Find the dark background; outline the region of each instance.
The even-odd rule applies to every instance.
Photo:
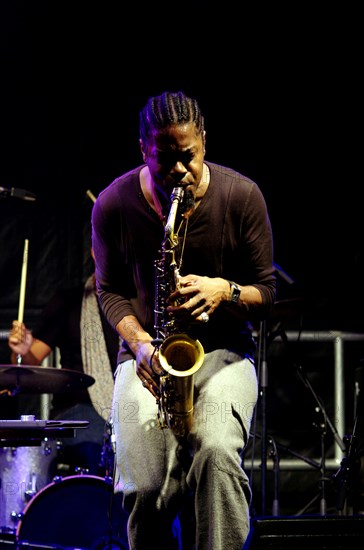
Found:
[[[149,96],[167,89],[181,89],[197,97],[205,114],[207,130],[207,158],[239,170],[258,182],[267,200],[275,236],[275,260],[297,284],[288,294],[313,297],[314,318],[327,322],[330,329],[362,330],[362,246],[359,150],[362,114],[360,39],[357,14],[349,10],[298,8],[293,11],[259,5],[252,14],[242,5],[239,11],[229,3],[213,11],[208,2],[185,2],[180,9],[171,10],[168,3],[158,2],[146,10],[140,5],[127,11],[119,2],[93,6],[86,2],[1,1],[1,152],[0,187],[25,188],[38,196],[35,204],[2,197],[0,201],[1,229],[1,309],[17,309],[24,239],[29,238],[29,258],[26,301],[26,317],[43,306],[58,285],[77,283],[89,270],[89,224],[92,202],[85,194],[88,188],[96,195],[118,175],[141,162],[138,141],[138,114]],[[287,298],[285,285],[281,285],[279,298]]]
[[[295,282],[291,286],[279,277],[278,301],[289,300],[276,310],[272,323],[288,329],[363,332],[363,245],[361,188],[362,126],[362,33],[359,13],[351,6],[281,5],[257,2],[253,10],[249,4],[226,2],[214,8],[207,2],[158,2],[129,6],[121,2],[61,2],[16,0],[0,2],[1,106],[0,141],[0,187],[26,189],[36,194],[35,203],[3,196],[0,200],[0,329],[4,332],[0,350],[5,364],[9,359],[5,336],[17,314],[24,240],[30,239],[24,321],[32,328],[41,310],[58,287],[76,284],[90,273],[90,219],[92,203],[85,193],[89,188],[95,196],[117,176],[141,162],[138,141],[138,114],[149,96],[168,90],[182,90],[198,99],[206,118],[207,159],[237,169],[257,182],[266,198],[275,235],[275,261]],[[354,374],[364,352],[358,345],[345,364],[347,391],[352,404]],[[286,371],[273,370],[273,386],[286,379]],[[301,406],[290,416],[293,427],[305,413]],[[289,419],[290,403],[279,418],[276,425]],[[321,351],[332,370],[331,352]],[[350,430],[352,410],[348,409],[348,426]]]

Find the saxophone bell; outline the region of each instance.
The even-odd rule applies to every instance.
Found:
[[[194,382],[193,375],[198,371],[202,364],[204,359],[204,350],[199,340],[193,339],[186,334],[182,333],[171,335],[164,340],[159,351],[159,362],[164,371],[160,378],[159,419],[161,427],[168,427],[172,429],[177,436],[183,437],[188,434],[192,426],[194,403]]]

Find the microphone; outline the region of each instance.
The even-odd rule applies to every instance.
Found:
[[[6,197],[12,197],[27,201],[35,201],[37,196],[33,193],[24,189],[16,188],[13,187],[9,189],[9,188],[0,187],[0,198],[2,194]]]

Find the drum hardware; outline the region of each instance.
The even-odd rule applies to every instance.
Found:
[[[70,369],[59,369],[51,367],[4,364],[0,366],[0,395],[14,396],[20,394],[50,394],[74,391],[85,389],[94,384],[95,380],[92,376]]]
[[[114,460],[115,450],[114,437],[112,426],[112,421],[106,423],[106,429],[104,435],[103,447],[102,447],[100,463],[100,467],[103,468],[107,477],[113,476],[114,468],[115,464]]]
[[[86,468],[80,467],[76,467],[75,470],[75,474],[78,475],[87,475],[89,474],[89,470]]]
[[[16,548],[16,542],[15,533],[9,533],[0,531],[0,548],[3,550],[11,549],[12,548]]]
[[[8,447],[10,440],[13,447],[34,446],[39,446],[45,438],[62,438],[75,437],[75,429],[86,429],[89,425],[89,421],[43,420],[0,420],[0,447]]]
[[[21,520],[24,508],[31,499],[45,486],[51,481],[52,475],[52,469],[56,459],[56,448],[50,439],[44,438],[40,446],[14,447],[0,447],[0,532],[15,532],[16,525]]]
[[[57,473],[52,479],[52,481],[56,482],[62,481],[64,477],[75,475],[87,475],[90,473],[88,468],[80,467],[78,466],[74,467],[66,463],[61,460],[57,464]]]
[[[14,532],[17,523],[21,520],[24,508],[51,480],[59,446],[58,440],[54,437],[75,437],[75,429],[88,427],[89,421],[36,420],[34,415],[23,415],[20,420],[0,420],[0,532]]]

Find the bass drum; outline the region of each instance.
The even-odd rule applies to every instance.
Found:
[[[53,482],[38,493],[26,506],[23,517],[19,523],[16,534],[16,539],[19,546],[46,545],[47,548],[78,548],[84,550],[125,550],[129,549],[126,530],[127,518],[122,509],[122,493],[114,494],[111,478],[103,478],[87,475],[77,475],[64,478]]]

